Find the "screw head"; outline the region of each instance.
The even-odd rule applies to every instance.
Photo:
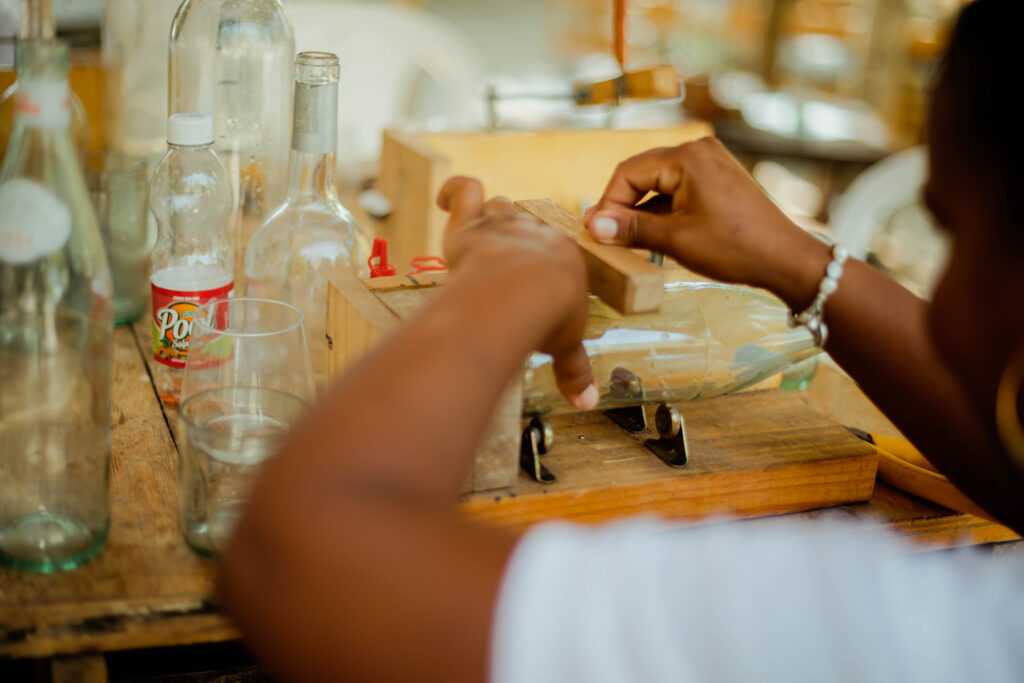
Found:
[[[655,425],[660,437],[668,439],[675,436],[680,433],[682,426],[682,420],[681,416],[676,408],[670,404],[663,403],[658,406],[655,416]]]

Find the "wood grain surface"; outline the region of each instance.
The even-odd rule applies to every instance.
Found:
[[[870,524],[883,525],[928,547],[951,547],[1018,540],[1021,536],[1009,528],[974,515],[958,512],[907,493],[878,480],[873,497],[866,503],[806,513],[805,517],[813,519],[825,517],[855,518]],[[800,397],[807,405],[840,424],[851,426],[882,435],[905,438],[901,433],[859,389],[857,384],[829,361],[821,362],[813,380]]]
[[[550,518],[564,518],[587,522],[598,522],[637,513],[654,513],[691,520],[712,515],[755,516],[790,512],[869,499],[874,483],[877,457],[873,449],[826,418],[806,408],[798,398],[786,392],[772,390],[676,404],[687,424],[690,463],[683,469],[671,469],[644,447],[642,440],[656,436],[650,426],[645,433],[629,434],[602,413],[556,416],[549,420],[556,436],[553,450],[541,459],[559,481],[545,486],[522,474],[513,490],[468,495],[463,508],[472,516],[519,528]]]
[[[143,359],[145,348],[152,349],[149,327],[142,326],[147,344],[140,348],[132,328],[119,328],[114,335],[110,504],[111,530],[106,546],[96,558],[77,570],[50,574],[29,574],[0,569],[0,655],[31,656],[218,640],[236,637],[238,633],[218,611],[213,596],[215,563],[198,558],[185,544],[177,524],[177,452]]]
[[[660,309],[663,297],[664,272],[662,268],[629,249],[602,244],[593,239],[585,228],[582,219],[549,199],[515,201],[516,208],[533,216],[543,223],[558,229],[578,244],[585,260],[588,276],[589,291],[623,314],[656,312]]]
[[[177,456],[169,425],[176,419],[174,410],[162,411],[146,368],[152,356],[151,329],[145,319],[132,328],[117,329],[114,336],[111,491],[112,525],[109,541],[99,556],[77,570],[48,575],[29,574],[0,569],[0,656],[33,657],[212,642],[235,638],[240,634],[218,608],[214,597],[215,563],[195,556],[186,546],[177,527]],[[811,412],[768,432],[772,410],[791,410],[792,395],[784,395],[782,409],[769,405],[776,391],[682,405],[691,426],[693,461],[680,477],[705,477],[709,487],[688,493],[688,505],[732,491],[742,493],[750,503],[767,511],[777,504],[769,478],[779,476],[822,498],[829,497],[834,481],[847,475],[830,470],[813,477],[791,466],[787,455],[796,441],[807,441],[809,425],[821,425]],[[854,519],[908,536],[927,548],[1005,541],[1019,538],[1012,530],[969,515],[957,514],[877,482],[871,500],[795,514],[804,519]],[[597,436],[612,428],[602,415],[569,416],[556,428],[555,449],[544,462],[568,485],[574,464],[559,459],[584,458],[598,465],[589,481],[592,488],[615,482],[617,471],[643,472],[665,467],[631,438],[632,448],[610,448]],[[841,422],[897,435],[851,380],[824,365],[801,400]],[[726,463],[733,443],[759,453],[780,452],[777,462],[762,461],[765,477],[749,479]],[[537,519],[537,505],[556,517],[582,509],[584,518],[595,519],[592,499],[579,502],[567,497],[557,506],[537,501],[530,512]],[[821,432],[821,458],[830,459],[851,446],[842,432]],[[649,511],[648,502],[606,496],[606,502],[628,511]],[[486,506],[492,519],[507,526],[514,523],[505,512],[508,495],[501,504]],[[760,424],[761,435],[734,436],[737,420]],[[673,499],[656,486],[648,493],[653,508]],[[558,488],[533,489],[537,497],[558,496]],[[850,450],[843,466],[867,460]],[[723,405],[739,406],[747,410],[719,411]],[[474,513],[472,499],[465,508]]]

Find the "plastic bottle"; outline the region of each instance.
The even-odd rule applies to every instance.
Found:
[[[326,312],[328,279],[348,276],[369,277],[369,244],[352,215],[338,200],[334,177],[336,160],[339,63],[335,54],[308,52],[297,56],[295,70],[294,121],[287,201],[276,209],[251,238],[245,257],[246,295],[282,300],[301,308],[317,389],[323,389],[327,380]]]
[[[746,388],[820,352],[806,329],[788,325],[788,309],[782,301],[762,290],[708,282],[683,282],[667,284],[661,312],[649,315],[623,316],[593,296],[584,341],[600,391],[599,410],[660,402],[675,402],[716,397]],[[523,376],[524,415],[560,414],[576,411],[558,392],[548,355],[534,353],[527,361]]]
[[[198,112],[214,116],[215,148],[230,171],[235,209],[232,216],[231,238],[236,257],[235,275],[241,287],[243,254],[249,239],[271,210],[283,201],[287,184],[291,106],[292,69],[295,53],[294,33],[280,0],[183,0],[170,29],[169,74],[169,113]]]
[[[0,175],[0,564],[26,570],[47,572],[75,567],[100,552],[109,531],[110,381],[113,302],[111,282],[101,236],[81,172],[70,130],[71,116],[67,45],[49,41],[29,41],[18,44],[18,88],[15,98],[14,129]]]
[[[233,293],[233,251],[227,235],[227,227],[232,208],[231,188],[227,169],[212,149],[213,125],[211,117],[201,113],[172,114],[168,120],[168,150],[154,171],[149,204],[158,224],[158,237],[150,258],[155,369],[154,378],[158,394],[165,404],[177,404],[186,360],[193,312],[201,305],[213,299],[230,297]]]

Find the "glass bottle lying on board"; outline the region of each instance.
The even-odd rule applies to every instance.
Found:
[[[634,405],[713,398],[744,389],[821,352],[804,327],[791,328],[788,324],[788,309],[782,301],[762,290],[710,282],[680,282],[667,284],[661,310],[656,314],[623,316],[596,297],[590,297],[590,311],[584,341],[600,391],[599,411]],[[557,390],[549,355],[536,353],[527,359],[523,375],[523,414],[527,416],[560,414],[577,411]]]

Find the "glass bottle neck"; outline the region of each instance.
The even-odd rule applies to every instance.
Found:
[[[52,0],[27,0],[24,5],[20,38],[24,40],[53,40],[55,32],[52,10]]]
[[[28,40],[19,43],[17,51],[17,89],[14,95],[14,114],[15,128],[28,127],[57,131],[69,129],[71,117],[71,94],[68,82],[68,51],[66,45],[58,42],[41,40]]]
[[[336,80],[332,82],[308,83],[296,79],[295,86],[294,117],[290,166],[289,203],[337,202],[337,192],[335,184],[338,85]]]
[[[335,182],[335,171],[336,157],[335,153],[316,153],[304,152],[292,148],[290,160],[290,175],[288,204],[305,204],[318,202],[333,203],[338,201],[337,190]]]

